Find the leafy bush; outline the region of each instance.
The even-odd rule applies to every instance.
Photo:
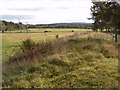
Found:
[[[58,33],[56,36],[56,39],[60,38],[59,37]]]
[[[35,48],[35,42],[32,41],[34,40],[28,39],[24,41],[23,40],[21,47],[21,49],[23,52],[27,50],[27,51]]]

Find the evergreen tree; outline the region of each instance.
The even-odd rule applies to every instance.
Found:
[[[93,6],[91,7],[92,17],[93,21],[94,19],[94,24],[93,22],[94,28],[93,28],[96,32],[99,28],[102,32],[103,29],[106,29],[107,33],[108,31],[109,33],[110,29],[113,30],[114,34],[115,32],[115,42],[117,42],[117,34],[119,30],[120,32],[120,4],[119,6],[118,2],[112,2],[112,0],[111,1],[101,2],[93,2]]]

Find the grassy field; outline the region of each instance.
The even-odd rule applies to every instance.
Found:
[[[8,52],[10,47],[9,43],[10,44],[14,46],[10,46],[15,48],[15,45],[22,45],[23,49],[18,49],[12,57],[7,61],[3,64],[3,78],[2,83],[3,81],[3,87],[10,88],[10,87],[15,88],[118,88],[118,52],[117,45],[114,41],[113,37],[109,34],[97,32],[57,32],[54,33],[50,32],[45,36],[44,33],[30,33],[26,34],[22,33],[17,34],[3,34],[3,44],[6,45],[3,49],[7,51],[8,49]],[[24,46],[27,44],[23,44],[20,42],[24,40],[24,41],[24,42],[28,43],[30,49],[28,49],[28,46]],[[33,41],[25,41],[28,37],[29,38],[33,39]],[[58,34],[63,38],[56,38],[57,33]],[[40,43],[39,40],[43,40],[44,42],[45,43]],[[7,53],[12,54],[12,50],[11,52]],[[7,44],[8,42],[8,46],[7,48]],[[13,35],[13,38],[11,38],[12,36]],[[47,40],[45,38],[46,36]]]
[[[73,29],[74,32],[87,31],[93,31],[90,29],[82,29],[70,28],[71,29],[67,28],[60,28],[62,29],[58,28],[42,28],[38,29],[28,29],[28,32],[31,33],[43,33],[45,31],[58,32],[71,32]],[[25,30],[17,30],[13,31],[6,31],[9,33],[25,33],[27,31]]]
[[[45,42],[50,40],[54,40],[56,39],[56,35],[59,35],[59,38],[66,37],[66,36],[74,34],[75,33],[70,31],[74,30],[75,32],[86,31],[92,31],[89,29],[53,29],[47,28],[49,29],[29,29],[29,33],[26,33],[26,30],[22,30],[8,31],[6,33],[2,34],[2,58],[3,62],[8,60],[10,56],[13,56],[14,54],[18,49],[18,48],[22,41],[26,40],[28,38],[33,39],[35,41],[41,41]],[[47,33],[42,33],[45,31],[52,31]]]
[[[18,34],[14,33],[6,33],[2,34],[2,54],[3,62],[7,60],[8,60],[9,57],[14,55],[14,54],[18,49],[18,48],[22,41],[26,40],[28,38],[33,39],[35,41],[39,41],[44,42],[54,40],[56,39],[56,35],[59,35],[59,38],[66,37],[66,36],[74,34],[74,32],[51,32],[47,33],[26,33],[28,34],[24,33],[16,33]]]

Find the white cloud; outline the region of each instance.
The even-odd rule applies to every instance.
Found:
[[[1,0],[0,9],[0,14],[3,15],[15,15],[19,17],[21,15],[26,15],[35,16],[34,18],[22,20],[20,20],[24,23],[26,22],[35,24],[38,23],[51,23],[68,22],[92,22],[86,19],[90,17],[90,6],[92,5],[91,0]],[[11,20],[16,22],[18,20]],[[8,21],[8,18],[7,19]]]

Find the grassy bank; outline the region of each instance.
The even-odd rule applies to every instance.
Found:
[[[117,45],[115,44],[112,36],[108,34],[97,32],[99,33],[89,32],[82,32],[80,33],[75,33],[74,35],[66,37],[62,39],[58,39],[54,41],[46,42],[42,43],[26,40],[21,47],[20,51],[15,53],[13,57],[10,58],[8,62],[4,63],[3,68],[3,87],[10,88],[8,87],[17,88],[118,88],[118,52]],[[25,43],[27,43],[27,47],[26,45]]]

